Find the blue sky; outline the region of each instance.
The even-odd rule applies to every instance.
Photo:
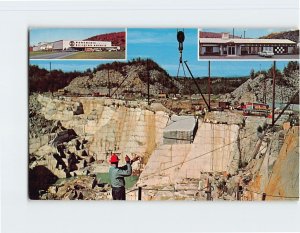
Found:
[[[145,29],[132,28],[127,30],[127,58],[130,59],[139,57],[144,58],[150,58],[157,62],[162,67],[171,75],[176,76],[179,60],[178,44],[176,36],[177,32],[177,28],[169,29],[153,29],[149,28]],[[272,61],[211,61],[211,75],[214,76],[227,77],[244,76],[249,75],[250,71],[252,68],[257,71],[261,68],[262,70],[271,68]],[[195,29],[184,29],[185,37],[183,55],[183,60],[187,60],[191,70],[194,76],[197,77],[207,76],[208,70],[208,61],[197,61],[197,52],[198,46],[197,41],[198,29],[194,28]],[[51,60],[47,61],[37,60],[31,60],[30,64],[39,66],[43,68],[49,69],[49,62],[51,61],[52,69],[61,69],[65,71],[71,71],[75,70],[79,71],[83,71],[89,68],[93,68],[102,63],[113,62],[111,61],[87,61]],[[285,61],[277,61],[277,68],[282,69],[288,63]],[[179,74],[183,75],[182,69]]]
[[[245,37],[248,38],[258,38],[262,36],[265,36],[271,33],[275,32],[279,32],[291,30],[295,30],[297,29],[281,28],[234,28],[234,32],[235,36],[244,36],[244,30],[245,32]],[[233,28],[205,28],[201,29],[198,29],[205,32],[229,32],[231,35],[233,32]]]
[[[123,28],[31,28],[29,32],[30,34],[29,38],[30,42],[30,45],[36,45],[40,42],[51,42],[64,39],[65,40],[81,40],[86,39],[92,36],[108,33],[125,31],[125,29]]]

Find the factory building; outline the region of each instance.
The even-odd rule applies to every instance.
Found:
[[[297,44],[293,41],[286,39],[264,39],[242,38],[235,38],[237,37],[232,38],[228,33],[222,33],[222,36],[219,38],[201,38],[201,33],[199,40],[199,56],[235,56],[252,55],[256,55],[260,52],[264,52],[267,51],[272,52],[275,54],[293,54],[295,48],[296,48]]]
[[[39,42],[37,46],[33,46],[33,51],[92,51],[118,51],[120,50],[120,46],[113,46],[111,41],[98,41],[78,40],[57,40],[59,41],[51,42]]]

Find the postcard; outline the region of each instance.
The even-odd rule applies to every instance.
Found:
[[[257,29],[238,30],[185,28],[130,28],[124,29],[78,28],[30,28],[28,81],[29,85],[28,166],[29,198],[33,200],[116,200],[229,201],[299,200],[299,61],[294,59],[299,52],[298,41],[300,31]]]

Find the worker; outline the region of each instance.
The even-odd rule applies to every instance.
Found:
[[[111,183],[113,200],[126,200],[125,189],[125,181],[124,177],[129,176],[132,174],[132,168],[131,166],[133,162],[137,161],[140,157],[136,157],[132,160],[126,155],[125,159],[126,163],[126,165],[121,167],[118,167],[119,158],[116,154],[112,154],[110,160],[111,166],[109,169],[109,175]]]

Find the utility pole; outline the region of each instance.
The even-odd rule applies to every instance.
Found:
[[[111,96],[110,87],[110,79],[109,75],[110,71],[108,68],[108,92],[109,90],[108,96],[110,97]]]
[[[51,61],[50,63],[50,74],[51,72]]]
[[[245,33],[246,31],[244,29],[244,40],[245,38]]]
[[[149,71],[148,67],[149,69],[148,64],[148,58],[146,61],[147,77],[148,75],[147,82],[147,87],[148,101],[148,105],[150,105],[150,78]]]
[[[273,127],[275,122],[274,118],[275,120],[274,116],[275,117],[274,113],[275,111],[274,112],[275,108],[275,87],[276,71],[276,61],[273,61],[273,92],[272,107],[272,125]]]
[[[211,84],[210,69],[210,59],[208,62],[208,100],[209,110],[211,106],[210,107],[210,102],[211,88]]]
[[[263,94],[263,103],[266,104],[266,78],[264,74],[263,79],[264,84],[263,82],[264,85]],[[261,74],[261,63],[260,65],[260,76]]]

